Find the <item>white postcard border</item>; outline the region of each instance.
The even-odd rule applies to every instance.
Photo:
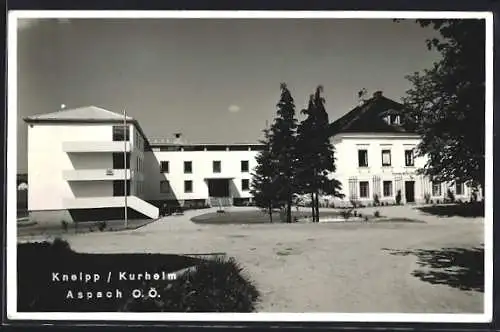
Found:
[[[433,12],[411,11],[127,11],[113,11],[109,10],[97,11],[61,11],[63,10],[39,11],[9,11],[7,31],[8,37],[8,53],[7,64],[8,82],[7,163],[7,288],[7,318],[11,320],[52,320],[57,321],[70,320],[93,321],[236,321],[256,322],[262,321],[299,322],[472,322],[491,322],[493,312],[493,14],[489,12],[459,12],[451,11]],[[212,19],[216,18],[233,19],[240,18],[265,19],[379,19],[455,18],[486,19],[486,99],[485,156],[486,164],[484,239],[485,263],[484,314],[417,314],[395,313],[129,313],[111,313],[107,312],[97,313],[71,313],[67,312],[31,313],[17,311],[17,238],[16,213],[17,135],[17,45],[18,19],[44,19],[55,18],[117,18],[126,19],[169,18],[190,19],[201,18]]]

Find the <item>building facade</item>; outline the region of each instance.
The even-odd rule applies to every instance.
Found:
[[[402,105],[383,96],[381,92],[376,92],[372,97],[331,124],[332,136],[331,140],[336,150],[336,173],[331,175],[342,183],[342,191],[345,196],[342,200],[336,200],[338,205],[372,204],[376,202],[392,204],[396,203],[398,195],[403,203],[444,202],[448,197],[448,190],[454,195],[456,200],[469,200],[473,190],[460,181],[445,183],[432,183],[428,177],[418,174],[417,170],[424,167],[428,158],[424,156],[416,157],[420,137],[415,132],[414,127],[405,115],[405,111]]]
[[[177,137],[174,142],[165,140],[150,140],[151,151],[147,155],[148,179],[146,183],[145,193],[148,200],[154,202],[158,207],[165,203],[171,206],[197,207],[210,206],[224,206],[250,203],[252,197],[250,193],[251,174],[256,164],[256,157],[262,146],[255,144],[190,144],[184,143]]]
[[[128,218],[158,218],[160,207],[195,207],[241,205],[251,203],[251,175],[256,165],[256,158],[263,145],[257,144],[187,144],[178,133],[171,139],[147,139],[137,120],[97,107],[91,106],[29,117],[24,119],[28,126],[28,208],[31,218],[39,222],[83,221],[124,218],[126,204]],[[472,194],[471,188],[458,181],[450,183],[433,183],[426,177],[418,174],[417,170],[425,165],[426,157],[417,157],[415,152],[420,140],[407,120],[402,105],[377,93],[369,99],[331,124],[331,140],[335,148],[336,170],[331,176],[341,182],[344,199],[325,196],[322,201],[331,206],[370,205],[376,203],[395,203],[400,197],[401,203],[444,202],[450,190],[458,200],[469,200]]]
[[[24,120],[28,125],[28,182],[30,186],[28,193],[28,208],[32,219],[41,222],[82,221],[123,218],[125,214],[125,196],[127,196],[128,216],[138,218],[158,218],[158,209],[145,201],[144,149],[147,145],[147,141],[138,123],[129,116],[124,125],[124,116],[93,106],[29,117]]]

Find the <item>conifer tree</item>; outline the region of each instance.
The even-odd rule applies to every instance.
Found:
[[[291,207],[295,190],[296,152],[296,138],[297,120],[295,117],[295,107],[293,98],[286,84],[282,82],[280,86],[281,92],[280,100],[277,105],[277,115],[271,127],[270,136],[270,147],[272,156],[276,159],[276,169],[277,175],[275,183],[276,187],[276,195],[286,208],[286,222],[292,222],[291,211]]]
[[[273,220],[272,215],[274,205],[276,205],[276,189],[274,184],[276,176],[275,159],[273,158],[271,153],[269,135],[270,137],[269,128],[263,129],[264,135],[264,139],[259,142],[264,145],[264,149],[256,156],[257,165],[252,174],[251,191],[250,191],[254,198],[256,205],[266,210],[269,216],[269,219],[272,224]]]
[[[330,140],[329,122],[328,115],[325,108],[325,100],[322,96],[323,86],[318,86],[314,94],[310,96],[308,108],[301,112],[307,115],[307,118],[301,122],[297,131],[297,154],[298,158],[297,165],[297,186],[301,191],[310,193],[312,200],[313,220],[319,223],[319,197],[320,193],[328,194],[338,198],[343,196],[340,192],[341,187],[340,182],[336,180],[332,177],[332,173],[335,172],[335,165],[334,148]]]

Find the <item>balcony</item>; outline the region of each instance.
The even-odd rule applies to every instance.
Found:
[[[125,169],[87,169],[83,170],[81,169],[79,170],[69,170],[63,171],[63,179],[67,181],[90,181],[121,180],[125,179]],[[127,179],[130,180],[131,178],[131,171],[127,169]]]
[[[95,152],[131,152],[131,147],[130,142],[116,141],[67,141],[62,144],[63,151],[67,153]]]

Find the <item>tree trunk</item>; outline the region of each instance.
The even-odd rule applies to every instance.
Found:
[[[316,209],[314,209],[314,192],[311,192],[311,210],[312,216],[311,214],[312,222],[314,222],[316,221]]]
[[[316,222],[319,222],[319,194],[320,193],[316,192],[315,210],[316,212],[315,211]]]
[[[291,223],[292,222],[292,218],[291,214],[292,210],[292,201],[289,197],[289,199],[287,203],[287,223]]]
[[[273,223],[272,212],[272,204],[273,203],[269,204],[268,208],[268,212],[270,220],[270,223]]]

